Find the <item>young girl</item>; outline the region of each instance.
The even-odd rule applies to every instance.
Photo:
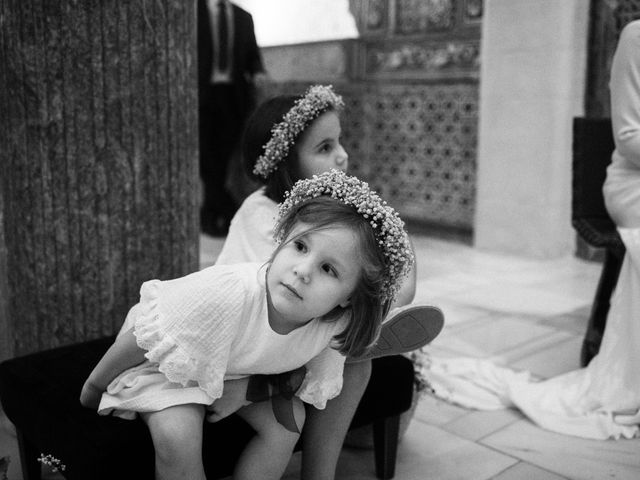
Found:
[[[246,198],[232,220],[227,238],[216,263],[223,264],[251,261],[265,261],[275,247],[273,238],[278,206],[295,181],[334,169],[346,171],[348,167],[348,155],[341,144],[340,112],[345,107],[342,98],[329,86],[311,86],[303,96],[279,96],[267,101],[258,107],[247,123],[243,140],[243,157],[245,169],[249,175],[264,186]],[[343,388],[340,395],[328,402],[325,409],[308,408],[303,437],[302,471],[304,479],[333,478],[345,435],[370,378],[372,366],[370,358],[416,349],[431,341],[443,326],[443,314],[434,307],[409,306],[395,310],[384,323],[381,332],[381,340],[365,357],[347,359],[343,374]],[[240,385],[225,390],[225,396],[210,407],[212,421],[222,418],[233,412],[246,398],[240,393],[234,398],[227,393],[237,390],[244,391]],[[412,301],[415,293],[416,274],[413,268],[398,293],[394,307],[406,305]],[[401,338],[397,337],[393,332],[405,332]],[[246,378],[235,383],[247,382]]]
[[[279,96],[265,102],[253,114],[248,121],[243,138],[243,157],[245,169],[253,179],[264,185],[247,197],[233,218],[227,238],[215,264],[265,261],[274,249],[274,232],[277,207],[296,181],[335,169],[346,172],[348,165],[348,155],[341,144],[341,127],[339,114],[345,106],[342,97],[334,93],[331,86],[314,85],[302,96]],[[396,325],[395,330],[406,332],[402,338],[392,335],[390,328],[383,328],[383,342],[367,353],[367,358],[410,351],[423,346],[438,334],[443,324],[442,312],[435,307],[413,306],[396,313],[387,326]],[[416,272],[413,268],[403,284],[393,307],[398,307],[410,304],[415,296]]]
[[[280,209],[280,220],[275,234],[282,241],[267,264],[249,263],[210,267],[182,278],[167,281],[151,280],[142,284],[140,302],[131,309],[118,337],[93,370],[82,389],[80,401],[85,406],[98,408],[98,413],[133,418],[138,412],[150,429],[156,453],[156,478],[204,479],[201,444],[205,407],[222,395],[224,379],[255,374],[271,374],[293,370],[306,364],[307,371],[296,397],[319,408],[340,392],[344,355],[361,356],[376,339],[382,321],[414,259],[401,218],[361,181],[336,170],[297,183]],[[281,478],[299,435],[277,424],[268,401],[242,407],[237,413],[258,432],[237,463],[235,479]],[[294,406],[294,416],[299,425],[304,421],[304,409],[299,399]]]

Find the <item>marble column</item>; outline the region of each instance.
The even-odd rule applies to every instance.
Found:
[[[474,224],[475,244],[478,248],[541,258],[554,258],[573,253],[576,233],[571,228],[571,165],[572,117],[583,115],[584,105],[589,2],[584,0],[486,0],[482,27],[477,200]]]

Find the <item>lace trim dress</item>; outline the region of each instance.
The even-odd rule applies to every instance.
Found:
[[[102,397],[98,412],[103,415],[112,414],[125,418],[134,418],[136,412],[156,411],[174,405],[189,403],[209,404],[221,396],[225,378],[238,378],[249,375],[282,373],[307,365],[307,374],[297,395],[306,402],[323,409],[327,400],[340,393],[344,356],[331,347],[334,336],[345,328],[344,320],[329,322],[314,320],[286,335],[275,333],[268,322],[265,280],[266,269],[257,262],[224,266],[214,266],[181,278],[167,281],[153,280],[143,283],[140,293],[140,302],[131,309],[122,328],[121,334],[133,326],[137,344],[146,351],[146,362],[125,371],[113,380]]]
[[[216,265],[223,265],[247,262],[266,262],[277,247],[274,237],[275,224],[278,216],[278,204],[265,195],[265,190],[263,186],[251,194],[244,200],[231,222],[228,234],[221,252],[216,261]],[[325,392],[329,383],[332,391],[337,389],[336,381],[327,382],[324,377],[336,378],[337,374],[334,370],[336,363],[334,358],[336,351],[329,346],[325,350],[306,364],[307,371],[312,373],[306,376],[298,395],[303,401],[324,407],[324,403],[313,400],[319,397],[327,397]],[[341,391],[339,387],[336,394]],[[326,374],[333,371],[331,375]]]

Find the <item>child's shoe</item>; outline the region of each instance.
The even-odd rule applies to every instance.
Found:
[[[442,330],[444,323],[444,315],[440,309],[433,306],[411,304],[391,310],[382,325],[381,332],[376,344],[365,354],[359,357],[348,358],[348,361],[359,361],[405,353],[421,348],[431,342]]]

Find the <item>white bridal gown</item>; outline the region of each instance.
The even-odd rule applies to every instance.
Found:
[[[610,85],[612,108],[612,120],[616,147],[607,174],[604,191],[607,207],[617,226],[626,250],[617,285],[614,293],[600,350],[587,367],[536,383],[527,372],[516,372],[496,365],[489,361],[469,358],[447,359],[433,358],[429,371],[425,372],[433,387],[437,396],[467,407],[482,409],[516,407],[541,427],[561,433],[594,439],[631,438],[639,434],[640,415],[636,414],[640,406],[640,21],[633,21],[623,29],[613,61]],[[615,413],[628,412],[614,420]]]

